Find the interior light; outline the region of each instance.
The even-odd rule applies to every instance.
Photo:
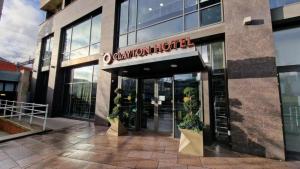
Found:
[[[125,70],[121,72],[125,73],[129,73],[128,72],[127,70]]]
[[[152,8],[150,8],[147,10],[152,11]]]
[[[162,3],[160,3],[160,6],[163,7],[165,5]]]
[[[173,64],[171,65],[170,66],[170,67],[175,68],[179,67],[177,66],[179,65]]]
[[[150,71],[152,69],[145,67],[147,68],[144,68],[145,71]]]

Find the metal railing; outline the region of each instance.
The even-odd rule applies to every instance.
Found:
[[[5,100],[0,100],[0,118],[16,118],[16,116],[20,122],[22,119],[22,117],[29,117],[29,124],[31,125],[34,118],[41,119],[43,120],[43,129],[45,132],[47,123],[48,108],[48,105],[38,104],[32,103],[20,102]]]

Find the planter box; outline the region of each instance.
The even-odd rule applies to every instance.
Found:
[[[123,135],[127,133],[127,129],[124,126],[119,119],[120,118],[114,118],[112,119],[108,117],[107,120],[108,118],[108,120],[111,125],[107,132],[108,135],[117,136]]]
[[[198,133],[191,130],[183,129],[179,129],[181,132],[180,142],[179,149],[179,153],[181,154],[188,155],[199,156],[203,157],[204,155],[203,136],[203,132]]]

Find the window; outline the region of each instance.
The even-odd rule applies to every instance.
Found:
[[[5,83],[4,91],[8,92],[12,92],[15,91],[15,84],[13,83]]]
[[[100,15],[92,16],[88,19],[76,25],[72,26],[65,31],[64,36],[63,60],[67,60],[74,59],[87,56],[96,54],[100,52],[101,29],[101,15],[99,14]]]
[[[284,129],[286,148],[287,151],[296,152],[300,152],[299,140],[300,138],[300,72],[281,72],[283,73],[279,73],[280,81],[282,107],[284,124]]]
[[[270,5],[271,9],[280,7],[290,4],[300,2],[300,0],[268,0],[270,1]]]
[[[282,66],[295,65],[300,64],[300,50],[299,46],[300,42],[300,35],[299,37],[300,32],[300,28],[293,28],[295,29],[290,29],[274,32],[274,36],[276,49],[276,53],[277,57],[276,60],[277,66]]]
[[[4,85],[3,82],[0,82],[0,91],[4,91],[3,90]]]
[[[41,54],[42,63],[41,61],[42,66],[49,66],[51,61],[53,42],[52,43],[53,39],[53,35],[47,37],[42,40],[42,56]]]
[[[119,47],[125,47],[129,45],[133,45],[137,43],[141,43],[169,36],[194,29],[199,27],[217,23],[222,21],[221,2],[220,0],[150,0],[126,0],[120,3],[119,20]]]
[[[98,72],[99,68],[96,64],[95,66],[89,66],[71,69],[66,72],[65,95],[64,103],[66,108],[65,112],[67,112],[66,116],[83,119],[94,119],[95,110],[96,96],[97,86]]]

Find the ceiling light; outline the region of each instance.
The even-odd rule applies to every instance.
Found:
[[[152,8],[150,8],[147,10],[152,11]]]
[[[144,71],[150,71],[151,69],[146,67],[145,69],[144,67]]]
[[[177,66],[179,65],[173,64],[171,65],[170,66],[170,67],[175,68],[179,67]]]
[[[165,5],[162,3],[160,3],[160,6],[163,7]]]
[[[121,72],[125,73],[129,73],[128,72],[127,70],[125,70]]]

